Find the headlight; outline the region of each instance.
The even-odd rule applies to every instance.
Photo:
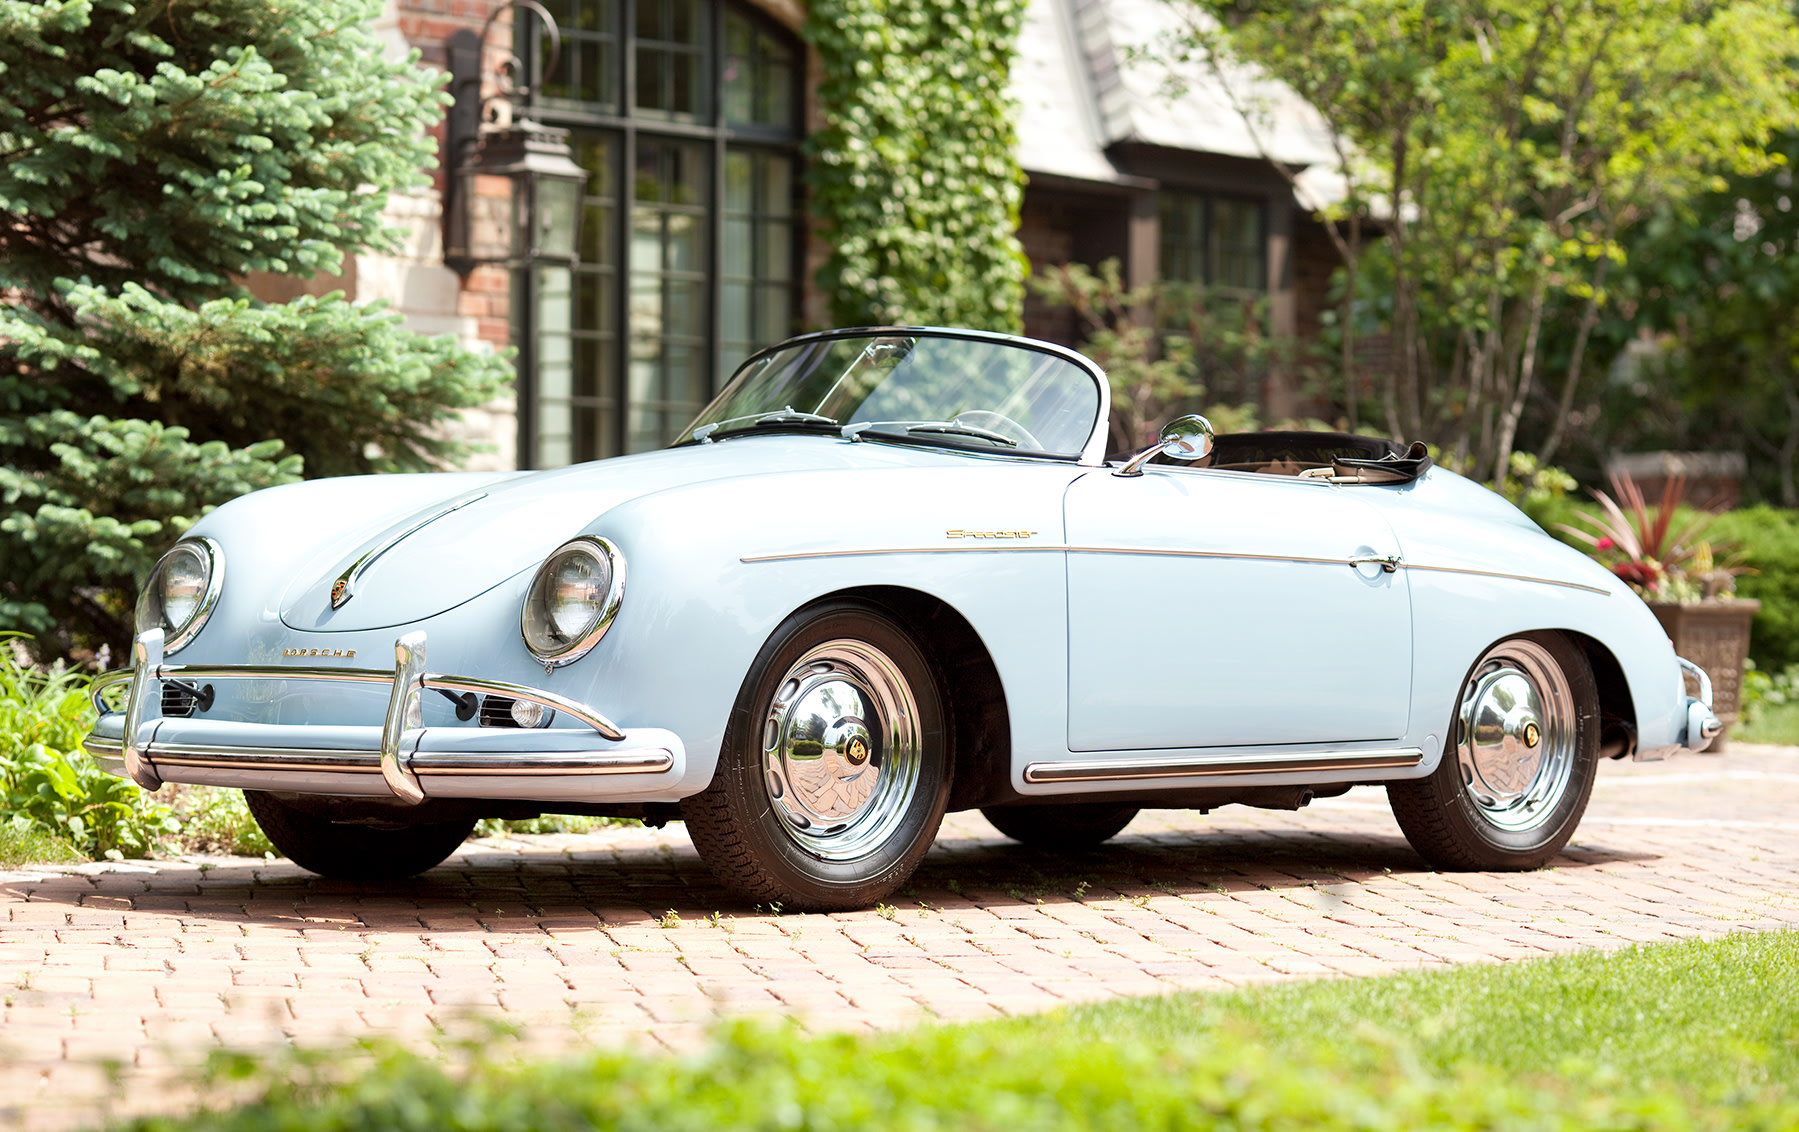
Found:
[[[591,650],[604,634],[617,613],[624,585],[625,570],[623,557],[610,541],[595,537],[582,537],[567,543],[552,553],[538,572],[527,595],[521,617],[521,630],[528,649],[549,667],[572,663]]]
[[[185,646],[199,633],[222,592],[224,565],[223,552],[217,543],[207,537],[181,540],[157,562],[146,582],[136,607],[136,632],[159,628],[165,633],[164,652],[170,654]]]

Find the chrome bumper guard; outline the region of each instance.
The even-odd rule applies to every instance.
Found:
[[[1687,706],[1687,727],[1685,745],[1688,750],[1698,751],[1706,748],[1723,730],[1723,725],[1713,711],[1713,688],[1708,674],[1698,665],[1684,658],[1676,657],[1684,674],[1693,677],[1697,685],[1698,697],[1689,699]]]
[[[635,746],[615,752],[459,752],[433,755],[415,750],[433,730],[462,733],[465,729],[429,729],[422,726],[421,694],[427,689],[494,695],[537,703],[582,723],[604,740],[622,744],[632,737],[594,709],[546,691],[510,683],[427,672],[425,633],[415,632],[396,639],[394,670],[253,666],[190,666],[164,663],[162,630],[154,629],[139,635],[133,643],[133,666],[97,676],[89,692],[97,713],[109,715],[101,696],[108,688],[130,681],[121,735],[116,749],[127,775],[146,791],[158,789],[164,780],[154,755],[173,765],[261,771],[353,772],[370,770],[368,751],[352,748],[230,745],[188,741],[151,745],[141,740],[149,704],[160,704],[162,680],[180,680],[186,683],[237,679],[387,684],[391,688],[386,716],[380,729],[378,770],[389,793],[414,805],[426,799],[418,772],[446,775],[538,775],[655,774],[672,770],[679,741],[669,734],[663,747]],[[95,732],[85,745],[96,756],[114,753],[113,742]],[[526,731],[515,733],[541,738],[550,732]],[[271,734],[295,729],[270,727]]]

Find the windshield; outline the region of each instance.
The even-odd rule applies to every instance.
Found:
[[[783,347],[749,361],[681,438],[681,442],[718,438],[744,431],[779,428],[841,431],[848,436],[1065,457],[1078,457],[1093,431],[1101,402],[1096,380],[1089,372],[1063,357],[1019,343],[907,331],[813,339]]]

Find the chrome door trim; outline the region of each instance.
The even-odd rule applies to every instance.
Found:
[[[1574,589],[1610,597],[1611,590],[1576,582],[1529,575],[1469,568],[1412,563],[1393,555],[1328,557],[1288,556],[1228,551],[1209,551],[1166,548],[1056,544],[1012,544],[996,543],[982,545],[844,548],[818,551],[785,552],[740,556],[739,561],[745,564],[828,558],[920,554],[1052,552],[1180,557],[1348,566],[1377,565],[1385,572],[1408,570],[1486,577]]]
[[[1224,760],[1211,756],[1182,756],[1112,760],[1086,760],[1030,763],[1024,768],[1024,782],[1034,784],[1106,781],[1138,781],[1147,779],[1237,776],[1294,772],[1401,769],[1421,765],[1424,755],[1418,748],[1399,748],[1386,750],[1354,753],[1335,752],[1319,755],[1280,755]]]
[[[1455,574],[1528,582],[1574,589],[1609,597],[1613,595],[1611,590],[1582,583],[1505,572],[1481,570],[1472,568],[1400,563],[1402,569]]]
[[[930,547],[862,548],[741,556],[740,563],[751,564],[778,561],[838,557],[856,557],[890,555],[1001,552],[1053,552],[1219,559],[1352,566],[1371,560],[1339,557],[1288,556],[1226,551],[1187,550],[1172,548],[1089,546],[1062,544],[993,544],[981,545]]]

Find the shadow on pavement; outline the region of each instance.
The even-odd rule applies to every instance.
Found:
[[[437,932],[548,929],[581,922],[619,924],[654,921],[671,911],[688,920],[716,913],[748,915],[771,910],[744,904],[720,886],[682,838],[636,832],[633,843],[609,845],[604,838],[570,838],[539,848],[537,839],[467,844],[445,864],[409,881],[365,884],[317,877],[285,862],[233,861],[216,865],[163,864],[150,871],[103,872],[0,883],[0,897],[17,901],[63,903],[80,909],[168,913],[192,920],[302,928],[360,925],[363,929]],[[947,831],[894,902],[898,906],[985,908],[1083,900],[1355,885],[1377,877],[1431,872],[1400,835],[1339,829],[1201,829],[1127,832],[1100,847],[1076,852],[1044,852],[1000,839]],[[1557,858],[1557,869],[1584,868],[1647,856],[1582,845]]]

